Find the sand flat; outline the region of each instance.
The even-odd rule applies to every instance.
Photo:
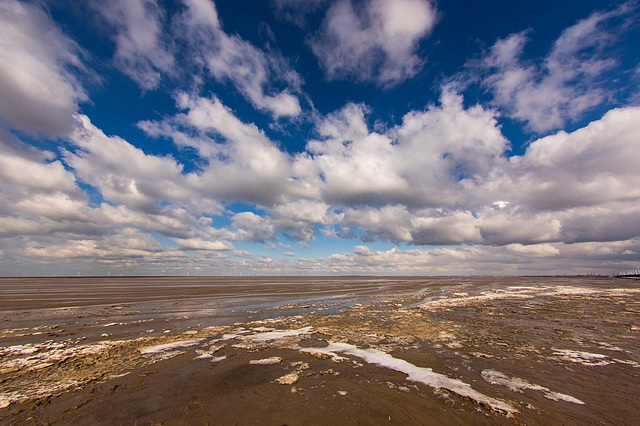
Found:
[[[0,318],[0,422],[8,424],[38,423],[123,424],[151,423],[282,424],[395,424],[632,424],[640,415],[637,401],[640,396],[640,296],[635,281],[589,278],[409,277],[227,277],[117,278],[1,279]]]

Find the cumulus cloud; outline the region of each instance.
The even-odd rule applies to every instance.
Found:
[[[184,179],[185,189],[214,200],[236,199],[261,205],[265,215],[246,214],[255,224],[239,222],[233,238],[260,241],[272,240],[280,229],[288,239],[311,242],[320,230],[328,237],[353,237],[350,227],[357,227],[364,242],[376,239],[422,245],[478,244],[507,245],[565,241],[612,240],[606,234],[631,238],[636,237],[631,206],[638,200],[640,184],[636,170],[640,109],[629,107],[610,111],[601,119],[571,133],[561,132],[531,142],[523,155],[507,158],[505,154],[509,144],[496,121],[496,112],[478,105],[465,107],[461,96],[446,86],[438,105],[428,105],[424,110],[408,112],[399,125],[380,133],[369,130],[366,119],[367,107],[351,103],[316,122],[318,139],[308,142],[306,152],[290,155],[282,151],[254,125],[242,122],[217,99],[195,98],[184,95],[178,100],[186,112],[159,122],[140,123],[149,134],[169,136],[178,144],[196,147],[209,162],[201,171],[183,176],[176,170],[175,179]],[[598,232],[584,229],[595,213],[590,208],[616,220],[601,224]],[[621,225],[614,233],[614,223]]]
[[[330,206],[321,201],[305,200],[296,200],[279,204],[269,209],[269,211],[274,223],[277,227],[285,232],[285,237],[292,240],[305,241],[310,241],[314,239],[319,226],[328,226],[339,220],[339,215],[332,212]]]
[[[635,106],[610,111],[601,119],[571,133],[561,132],[532,142],[523,155],[509,158],[494,157],[489,170],[476,176],[474,180],[462,180],[457,193],[459,197],[455,203],[427,209],[406,205],[355,207],[344,210],[344,222],[356,225],[365,232],[390,241],[432,245],[466,243],[505,245],[510,243],[531,244],[562,241],[568,242],[628,240],[637,237],[640,229],[636,211],[640,198],[638,174],[635,167],[640,151],[639,127],[640,110]]]
[[[340,0],[331,6],[327,12],[318,34],[310,39],[310,45],[325,72],[328,79],[353,79],[364,82],[374,82],[381,87],[392,87],[417,74],[422,68],[424,61],[417,52],[420,42],[431,32],[437,20],[437,12],[433,4],[427,0],[369,0],[355,4],[350,0]]]
[[[200,173],[193,173],[185,177],[187,186],[210,198],[233,200],[242,200],[258,204],[269,205],[281,200],[288,187],[299,185],[290,179],[288,155],[280,150],[257,126],[243,122],[217,98],[202,98],[181,94],[177,104],[186,112],[159,122],[143,122],[138,125],[150,135],[169,137],[179,145],[194,147],[209,163]]]
[[[555,134],[533,141],[528,147],[524,155],[510,157],[503,176],[494,175],[495,180],[491,183],[506,201],[516,201],[536,210],[565,210],[572,207],[596,205],[619,200],[633,201],[640,197],[640,177],[637,172],[636,161],[640,160],[640,141],[637,136],[640,131],[638,120],[640,113],[640,107],[628,107],[609,111],[601,119],[571,133],[561,131]]]
[[[314,164],[322,178],[320,185],[324,198],[330,202],[348,205],[376,205],[399,204],[417,206],[454,206],[465,202],[466,188],[478,179],[488,176],[494,166],[502,161],[501,157],[508,145],[497,124],[494,112],[478,105],[470,108],[464,108],[462,97],[446,87],[442,94],[440,105],[431,105],[422,111],[411,111],[404,116],[401,124],[383,134],[370,131],[367,126],[363,106],[350,104],[336,113],[330,115],[319,123],[319,132],[323,139],[308,142],[307,150],[313,155]]]
[[[530,31],[519,32],[497,41],[482,60],[475,65],[487,72],[481,83],[493,94],[495,103],[499,105],[514,119],[525,122],[530,130],[540,133],[562,127],[566,122],[578,119],[587,111],[606,101],[610,94],[606,84],[606,73],[619,64],[607,51],[618,32],[623,31],[626,26],[623,22],[636,7],[631,3],[625,3],[610,11],[593,13],[588,17],[565,29],[544,58],[539,63],[522,60],[524,48],[531,35]]]
[[[87,116],[79,116],[83,126],[75,130],[71,137],[72,142],[80,148],[74,152],[66,151],[65,160],[75,171],[80,179],[98,188],[103,196],[108,200],[127,205],[140,210],[151,212],[157,209],[156,201],[169,200],[187,201],[192,195],[182,173],[182,166],[170,157],[159,157],[147,154],[119,137],[109,137],[91,123]]]
[[[105,265],[109,262],[128,268],[136,265],[157,266],[184,257],[182,250],[217,251],[233,250],[233,245],[227,241],[212,238],[207,234],[211,227],[211,219],[174,204],[155,207],[152,212],[138,210],[127,206],[129,200],[125,198],[123,202],[91,204],[88,195],[79,187],[74,168],[70,170],[59,160],[54,160],[51,153],[21,146],[7,134],[0,136],[0,219],[0,246],[3,253],[3,267],[9,267],[17,259],[30,259],[36,271],[38,265],[48,265],[54,259],[63,259],[57,267],[77,271],[71,260],[87,259],[86,268],[92,270],[91,263]],[[88,124],[85,131],[98,133],[97,143],[103,142],[105,150],[93,150],[90,155],[98,157],[112,155],[116,158],[119,153],[104,135]],[[165,247],[152,236],[153,231],[174,238],[180,247]],[[115,142],[126,146],[123,140]],[[125,156],[123,162],[133,158]],[[49,274],[50,268],[41,270]]]
[[[27,185],[40,190],[56,192],[78,192],[74,175],[66,170],[60,161],[55,161],[46,163],[38,162],[20,156],[3,153],[0,157],[0,177],[5,183],[15,187]]]
[[[64,160],[72,169],[72,174],[58,161],[47,161],[48,155],[17,147],[11,140],[4,144],[2,179],[13,184],[2,191],[6,227],[0,232],[9,237],[19,231],[34,235],[67,232],[95,235],[118,228],[136,227],[170,236],[185,250],[229,250],[231,241],[275,241],[279,230],[290,240],[311,241],[321,229],[328,236],[352,238],[351,226],[360,231],[363,241],[380,240],[421,245],[479,244],[488,245],[538,244],[628,240],[638,237],[638,176],[636,172],[640,109],[632,106],[611,111],[602,118],[572,133],[561,132],[532,142],[522,156],[503,157],[508,145],[500,131],[492,111],[476,106],[465,108],[459,95],[445,90],[440,104],[406,114],[401,124],[381,134],[371,132],[364,119],[365,107],[352,104],[318,122],[318,134],[324,138],[310,142],[306,153],[291,156],[283,152],[254,125],[243,123],[216,99],[181,97],[185,112],[149,126],[163,125],[182,136],[200,132],[196,137],[216,146],[203,170],[185,174],[176,159],[149,155],[122,139],[106,135],[81,116],[82,127],[70,137],[76,148],[65,153]],[[220,214],[223,201],[232,197],[263,206],[264,215],[247,212],[234,214],[231,228],[213,228],[204,213]],[[85,194],[77,188],[76,178],[95,186],[105,199],[117,204],[90,207]],[[188,126],[190,133],[179,133]]]
[[[492,160],[487,171],[479,165],[471,184],[460,186],[460,201],[445,207],[426,207],[420,203],[404,204],[339,206],[319,199],[297,199],[283,189],[286,200],[267,205],[263,214],[244,212],[233,215],[230,228],[213,228],[210,219],[199,215],[197,207],[183,208],[189,201],[170,192],[170,181],[160,185],[169,187],[158,195],[145,181],[159,166],[174,171],[163,176],[180,184],[196,198],[202,197],[186,178],[199,179],[199,174],[183,174],[174,159],[149,156],[121,139],[107,136],[84,118],[84,128],[71,137],[79,150],[63,160],[74,166],[70,171],[48,153],[21,145],[8,134],[2,140],[2,181],[12,184],[0,186],[0,249],[8,266],[14,256],[25,256],[44,268],[56,259],[56,270],[68,270],[73,266],[64,259],[76,259],[76,270],[96,268],[125,268],[138,271],[209,271],[213,273],[236,273],[243,270],[288,272],[448,274],[471,273],[536,273],[607,272],[632,268],[640,253],[637,173],[633,167],[637,162],[640,109],[631,107],[610,111],[602,119],[572,133],[563,132],[532,142],[523,155],[506,159],[494,153],[501,150],[487,143]],[[312,259],[299,257],[278,261],[234,251],[231,241],[255,241],[274,245],[278,231],[289,232],[293,239],[309,240],[320,230],[352,226],[372,238],[417,245],[455,245],[450,248],[375,251],[364,245],[356,246],[353,252]],[[75,173],[83,177],[91,168],[77,159],[82,156],[95,165],[98,176],[101,167],[113,168],[107,160],[120,163],[119,176],[141,181],[139,193],[153,199],[173,200],[172,205],[147,208],[128,192],[128,187],[108,186],[109,179],[91,181],[104,193],[114,192],[112,204],[92,205],[77,185]],[[353,138],[367,137],[369,130],[358,121],[328,119],[323,134],[337,139],[346,132]],[[393,141],[390,151],[403,149],[401,136],[423,128],[415,122],[407,120],[383,136]],[[584,186],[584,192],[612,180],[619,182],[594,196],[583,193],[585,201],[577,204],[574,198],[551,196]],[[252,127],[223,126],[233,135],[264,137]],[[441,114],[444,103],[409,115],[432,119],[429,113]],[[178,247],[165,247],[152,236],[151,231],[171,237]],[[297,157],[284,157],[292,170]],[[546,205],[536,197],[555,200]],[[315,155],[309,154],[305,161],[315,162]],[[546,192],[536,193],[532,188],[543,188]],[[231,251],[235,256],[229,259],[224,252]],[[461,107],[457,114],[469,114]]]
[[[270,219],[255,214],[251,212],[242,212],[234,215],[232,221],[234,228],[237,228],[238,233],[234,239],[248,241],[263,242],[274,239],[276,234],[276,229]]]
[[[610,273],[614,270],[633,269],[634,263],[640,260],[637,250],[640,243],[640,239],[635,239],[608,243],[550,244],[525,245],[513,244],[499,247],[483,246],[469,246],[450,248],[400,250],[396,248],[384,251],[376,251],[364,246],[356,246],[353,252],[340,253],[320,258],[298,258],[295,267],[298,271],[319,272],[338,274],[353,273],[391,275],[398,273],[421,275],[457,275],[474,274],[493,275],[559,274]],[[631,253],[625,258],[620,255],[627,251]]]
[[[55,136],[67,134],[75,124],[73,114],[77,111],[78,103],[88,99],[83,87],[76,77],[76,72],[85,70],[83,63],[84,51],[62,31],[52,20],[47,11],[38,3],[29,3],[7,0],[0,3],[0,125],[3,121],[8,127],[34,133],[43,133]]]
[[[316,165],[323,178],[320,185],[324,199],[345,207],[338,223],[356,226],[365,233],[364,240],[373,236],[387,241],[431,245],[467,243],[504,245],[512,243],[533,244],[545,242],[606,241],[635,238],[638,234],[634,213],[640,198],[638,176],[635,166],[640,148],[638,121],[640,110],[634,106],[610,111],[601,119],[571,133],[561,132],[533,141],[522,156],[503,157],[508,145],[493,118],[493,113],[476,107],[466,111],[452,94],[452,100],[442,100],[442,106],[407,114],[402,124],[385,134],[371,138],[360,110],[350,106],[338,121],[332,116],[321,126],[329,139],[309,143]],[[378,189],[374,197],[366,192]],[[374,162],[385,158],[380,167]]]
[[[517,60],[530,33],[518,33],[498,42],[480,65],[489,72],[483,83],[495,94],[493,107],[470,103],[450,85],[443,88],[439,101],[406,113],[397,124],[385,129],[369,126],[370,107],[350,102],[332,113],[314,115],[314,128],[301,152],[289,153],[255,124],[243,120],[217,96],[200,97],[197,91],[175,92],[176,113],[137,124],[151,138],[169,138],[179,150],[187,150],[198,167],[188,169],[176,156],[152,154],[117,136],[107,134],[76,110],[86,97],[72,70],[82,68],[82,50],[59,30],[39,4],[8,1],[0,6],[1,29],[13,44],[0,53],[0,90],[16,90],[13,110],[0,99],[3,124],[12,129],[66,136],[50,151],[27,144],[8,131],[0,130],[0,252],[2,265],[16,269],[24,261],[61,268],[124,268],[142,273],[162,269],[235,273],[249,268],[256,271],[355,273],[489,273],[610,272],[610,268],[628,269],[640,254],[640,108],[631,106],[614,109],[574,132],[559,131],[529,142],[521,155],[509,155],[510,144],[499,124],[500,108],[535,127],[559,117],[558,126],[576,117],[603,99],[605,89],[597,81],[616,64],[602,53],[613,34],[611,24],[626,17],[627,6],[596,13],[564,31],[540,66]],[[298,115],[301,79],[282,58],[223,31],[215,6],[209,0],[188,0],[168,23],[156,1],[118,2],[107,18],[116,30],[116,60],[144,89],[154,88],[169,70],[173,55],[163,39],[162,28],[181,29],[192,62],[218,81],[230,83],[256,107],[277,117]],[[364,74],[356,76],[336,62],[333,77],[347,76],[390,86],[410,77],[423,65],[416,48],[435,23],[435,8],[422,0],[348,2],[341,0],[330,6],[313,48],[334,37],[335,48],[363,64]],[[301,257],[283,241],[293,240],[302,248],[318,236],[363,240],[352,251],[313,259]],[[234,249],[237,240],[287,250],[275,259]],[[393,242],[399,247],[378,252],[365,244],[377,240]],[[52,89],[29,92],[23,78]],[[340,35],[331,34],[338,19],[354,25],[342,27]],[[238,202],[251,206],[241,213],[229,205]],[[354,39],[374,35],[360,46]],[[416,8],[409,21],[402,13]],[[220,215],[227,226],[214,226]],[[549,100],[550,104],[539,104],[537,96]],[[550,90],[563,96],[542,96]],[[43,114],[25,114],[31,107]],[[375,58],[371,64],[357,55]],[[148,19],[150,26],[136,28]]]
[[[205,240],[198,238],[180,239],[182,238],[173,238],[173,241],[180,245],[181,248],[189,250],[200,250],[217,251],[232,250],[233,248],[229,243],[222,241],[215,241]]]
[[[133,229],[127,229],[99,239],[78,239],[47,245],[43,245],[33,241],[28,243],[23,252],[26,255],[50,258],[107,258],[138,257],[146,256],[157,257],[164,252],[163,247],[149,235]]]

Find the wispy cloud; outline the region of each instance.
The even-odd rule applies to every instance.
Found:
[[[179,37],[184,37],[191,50],[185,54],[187,58],[201,64],[212,77],[223,82],[231,82],[256,108],[267,111],[276,118],[299,115],[302,111],[296,94],[301,91],[302,77],[291,68],[287,60],[276,52],[262,50],[236,35],[230,35],[223,30],[214,4],[208,0],[185,0],[186,10],[176,22],[175,30]],[[275,89],[277,83],[286,85],[284,90]]]
[[[625,31],[636,10],[635,3],[624,3],[614,9],[603,12],[594,12],[588,17],[565,29],[555,42],[546,56],[540,61],[522,60],[523,54],[526,45],[532,35],[531,31],[519,32],[497,41],[479,62],[474,62],[472,66],[485,72],[481,82],[492,94],[495,102],[510,116],[525,123],[530,130],[541,133],[560,128],[567,122],[578,119],[588,110],[607,101],[612,94],[605,77],[607,73],[618,65],[617,59],[606,50],[615,40],[618,34]]]
[[[163,74],[172,72],[175,63],[171,48],[164,32],[166,25],[164,11],[156,0],[117,0],[108,2],[94,1],[90,3],[101,15],[112,29],[113,38],[116,46],[114,57],[116,66],[124,73],[130,77],[144,90],[151,90],[157,88],[161,80]]]

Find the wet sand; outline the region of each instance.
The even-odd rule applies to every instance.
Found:
[[[418,424],[636,424],[640,414],[640,282],[631,280],[587,278],[542,278],[272,277],[230,278],[226,277],[119,278],[86,278],[0,279],[0,422],[4,424]]]

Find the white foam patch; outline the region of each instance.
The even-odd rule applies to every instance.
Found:
[[[347,358],[340,356],[326,348],[298,348],[301,353],[304,353],[320,359],[330,359],[335,362],[343,361],[348,359]]]
[[[261,359],[256,360],[252,360],[248,363],[255,365],[271,365],[281,363],[282,359],[283,358],[275,356],[277,357],[272,357]]]
[[[563,401],[580,405],[586,404],[582,401],[572,396],[556,392],[546,392],[543,397],[556,401]]]
[[[511,286],[504,289],[498,289],[483,291],[479,295],[467,296],[462,296],[462,293],[455,293],[451,294],[458,297],[446,297],[434,300],[429,300],[420,305],[421,308],[430,310],[451,308],[455,307],[472,305],[480,303],[489,302],[493,300],[524,300],[542,296],[621,296],[632,294],[639,293],[640,289],[628,289],[624,288],[604,289],[598,289],[585,287],[565,286],[542,286],[538,287],[526,286]]]
[[[424,384],[437,389],[445,389],[461,396],[469,398],[481,404],[488,406],[492,409],[509,413],[514,413],[518,411],[507,403],[498,399],[487,396],[475,390],[468,384],[458,379],[454,379],[442,374],[433,372],[432,368],[420,367],[416,366],[404,360],[396,358],[382,351],[370,348],[368,349],[361,349],[351,344],[330,342],[328,348],[313,348],[312,350],[323,350],[341,353],[358,357],[369,363],[401,372],[408,375],[407,380]]]
[[[602,366],[612,364],[614,363],[607,355],[573,350],[551,348],[556,356],[564,360],[588,366]]]
[[[114,379],[123,377],[128,375],[132,373],[130,372],[126,372],[124,373],[116,374],[112,374],[107,376],[107,379]]]
[[[263,332],[267,332],[274,331],[274,328],[269,327],[265,327],[261,326],[262,327],[257,327],[253,328],[253,331],[263,333]]]
[[[224,334],[223,335],[220,339],[217,340],[229,340],[234,339],[240,337],[238,334],[228,333]]]
[[[202,353],[200,354],[194,358],[194,360],[209,359],[213,358],[213,355],[212,355],[208,353]]]
[[[76,357],[84,356],[99,353],[121,343],[117,341],[105,341],[94,344],[71,346],[72,342],[56,342],[50,341],[45,343],[17,345],[0,349],[0,373],[6,374],[16,371],[29,371],[41,369],[53,365],[53,363]]]
[[[625,352],[625,350],[624,349],[617,346],[615,346],[606,342],[596,342],[600,348],[612,351]]]
[[[20,391],[10,391],[0,393],[0,408],[6,408],[13,403],[21,403],[27,401],[61,393],[70,390],[76,389],[81,385],[81,381],[71,380],[59,380],[61,381],[47,382],[40,382],[32,384],[29,384],[21,388]]]
[[[522,393],[524,389],[540,391],[548,391],[549,389],[539,385],[532,384],[522,379],[514,377],[509,377],[503,373],[493,370],[483,370],[481,373],[482,378],[486,381],[491,384],[504,386],[512,391]]]
[[[640,368],[640,363],[630,360],[625,360],[616,358],[613,360],[617,363],[628,365],[630,365],[635,368]]]
[[[143,354],[154,354],[163,352],[178,348],[190,347],[196,345],[204,339],[198,339],[196,340],[191,340],[179,341],[150,347],[140,348],[139,351]]]
[[[155,363],[173,358],[177,356],[182,355],[186,353],[185,351],[175,350],[171,350],[169,351],[165,351],[155,354],[151,363]]]
[[[10,397],[11,396],[6,395],[2,394],[4,395],[0,395],[0,409],[2,409],[6,408],[10,405],[12,401]]]
[[[294,330],[289,330],[268,332],[247,336],[248,339],[261,342],[265,342],[284,338],[289,337],[302,335],[309,334],[313,332],[313,327],[306,327]]]
[[[523,379],[515,377],[510,377],[503,373],[495,370],[483,370],[481,373],[482,378],[490,384],[504,386],[515,392],[521,393],[525,390],[539,391],[544,392],[545,399],[546,398],[557,401],[563,401],[583,405],[586,403],[574,397],[564,394],[558,392],[554,392],[543,386],[531,383]]]

